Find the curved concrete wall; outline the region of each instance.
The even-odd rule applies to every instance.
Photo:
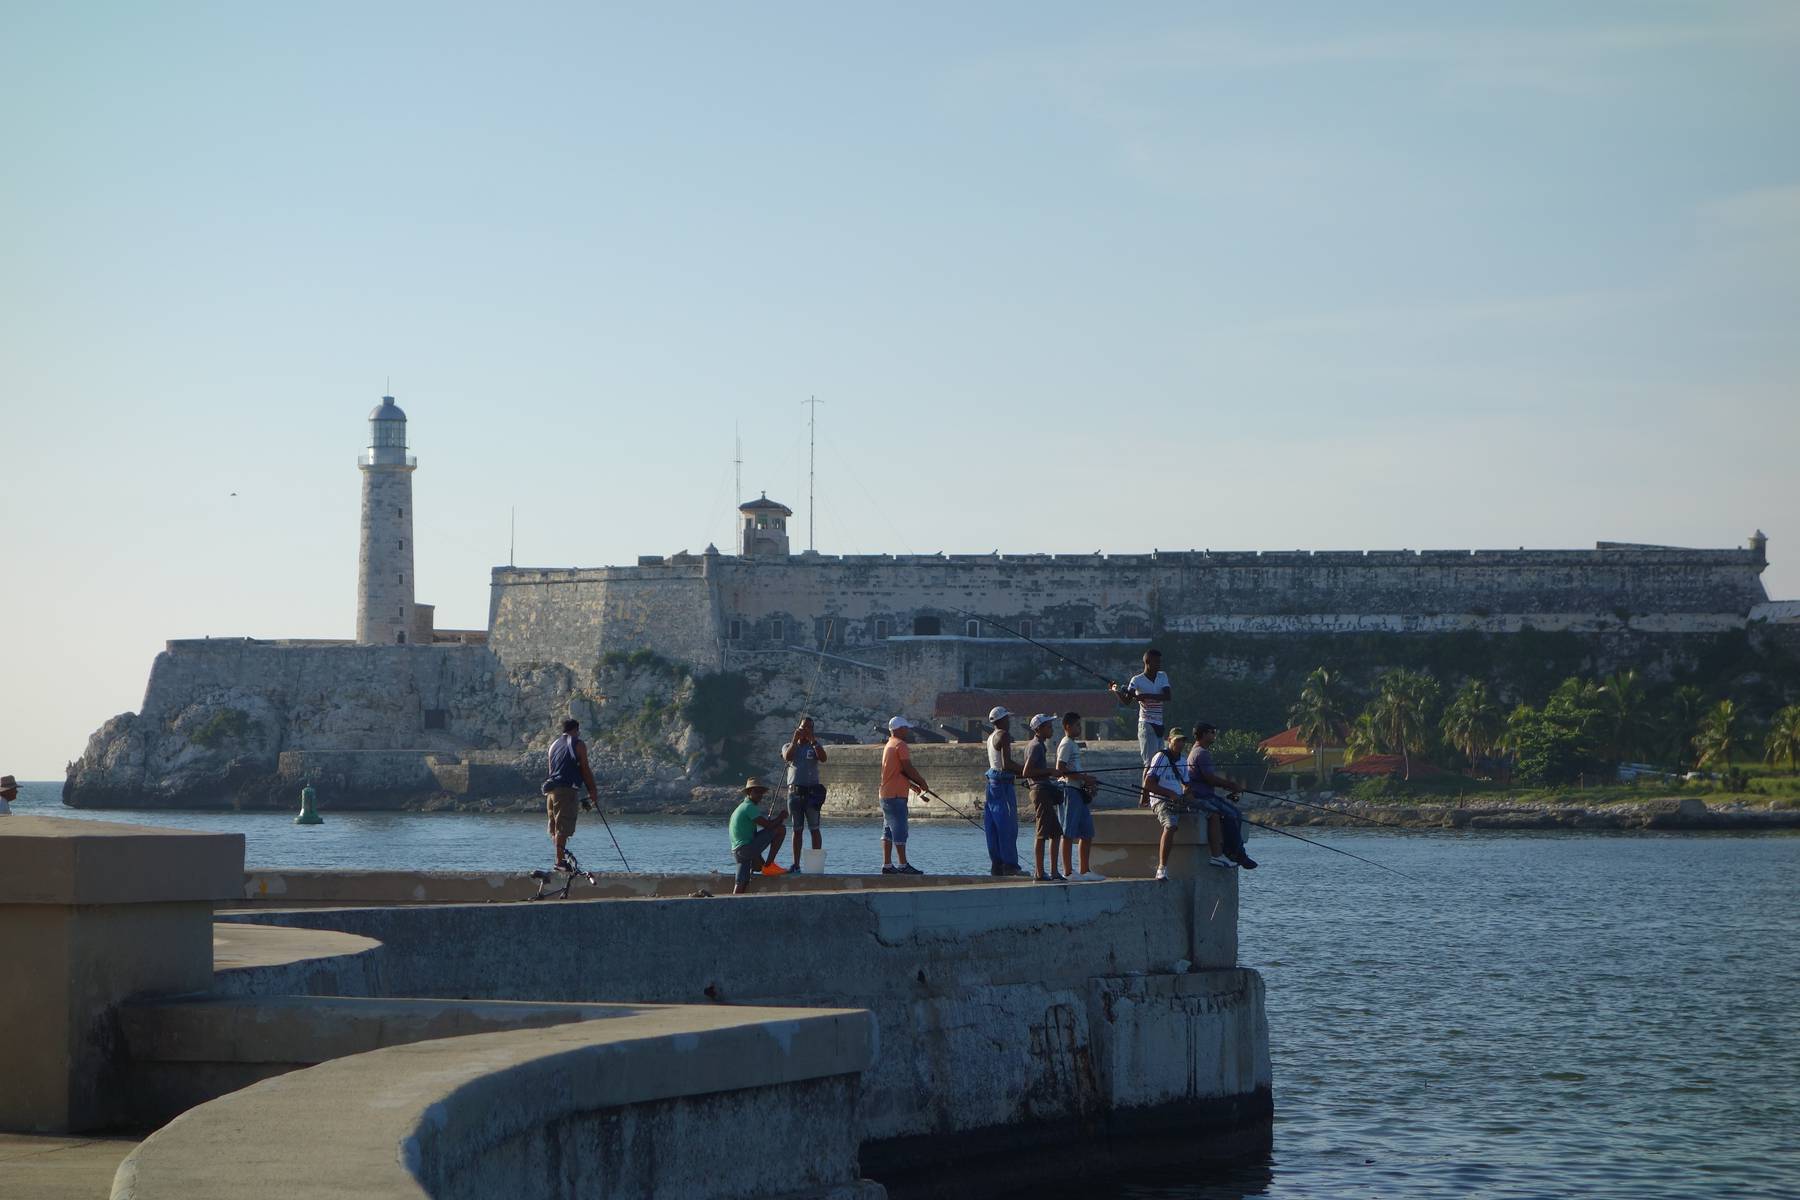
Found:
[[[880,1197],[882,1189],[859,1182],[853,1121],[858,1075],[874,1055],[874,1025],[866,1012],[704,1008],[655,1010],[573,1025],[427,1041],[355,1055],[261,1083],[193,1109],[147,1139],[118,1169],[113,1200],[233,1200],[246,1195],[282,1196],[285,1200],[337,1200],[341,1197],[450,1200],[504,1195],[512,1200],[653,1195],[750,1198],[777,1193],[799,1197]],[[740,1129],[782,1146],[778,1175],[745,1160]]]

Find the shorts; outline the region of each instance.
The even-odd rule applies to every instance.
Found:
[[[1058,807],[1062,799],[1062,789],[1055,785],[1039,784],[1031,789],[1031,799],[1036,821],[1036,838],[1040,840],[1052,840],[1063,837],[1062,825],[1058,815]]]
[[[826,788],[822,785],[797,785],[790,785],[787,809],[796,831],[806,828],[816,831],[820,828],[821,809],[826,797]]]
[[[906,845],[908,837],[908,803],[906,797],[882,798],[879,802],[884,820],[883,839],[898,847]]]
[[[579,812],[578,793],[573,787],[553,787],[546,795],[546,808],[548,816],[548,829],[551,836],[567,838],[575,832]]]
[[[1167,801],[1159,797],[1154,799],[1151,806],[1160,824],[1164,829],[1173,830],[1178,829],[1182,812],[1176,809]]]
[[[1065,838],[1092,841],[1096,833],[1090,806],[1086,794],[1081,788],[1071,785],[1062,785],[1066,804],[1063,823]]]

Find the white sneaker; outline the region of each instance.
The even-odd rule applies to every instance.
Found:
[[[1159,866],[1156,870],[1154,877],[1157,880],[1165,880],[1168,878],[1166,870],[1164,867]]]
[[[1096,872],[1088,871],[1080,874],[1075,877],[1078,881],[1087,882],[1101,882],[1105,881],[1107,877]]]
[[[1222,856],[1214,856],[1209,858],[1209,865],[1222,868],[1231,869],[1236,869],[1238,864]]]

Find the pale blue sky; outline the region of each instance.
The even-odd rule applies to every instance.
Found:
[[[487,568],[506,559],[509,507],[518,505],[520,563],[593,565],[730,540],[732,422],[742,422],[746,486],[804,507],[804,397],[822,398],[819,545],[825,552],[1573,546],[1609,539],[1735,546],[1759,525],[1771,534],[1770,594],[1800,596],[1800,404],[1800,6],[1786,3],[969,5],[651,6],[25,4],[0,0],[0,425],[4,440],[0,772],[55,778],[106,716],[137,707],[152,656],[169,636],[347,636],[353,629],[359,447],[386,376],[413,423],[420,593],[447,626],[485,623]]]

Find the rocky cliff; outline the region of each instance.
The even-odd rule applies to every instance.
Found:
[[[506,667],[482,645],[372,646],[233,640],[172,641],[154,662],[142,709],[108,719],[68,771],[63,802],[76,807],[286,808],[295,804],[299,787],[312,782],[327,808],[536,807],[546,748],[567,715],[581,721],[601,787],[627,808],[680,808],[700,786],[779,770],[778,749],[825,673],[787,663],[703,676],[648,652],[610,657],[581,672],[562,665]],[[868,733],[886,714],[871,680],[863,697],[852,681],[830,679],[819,711],[824,726]]]

